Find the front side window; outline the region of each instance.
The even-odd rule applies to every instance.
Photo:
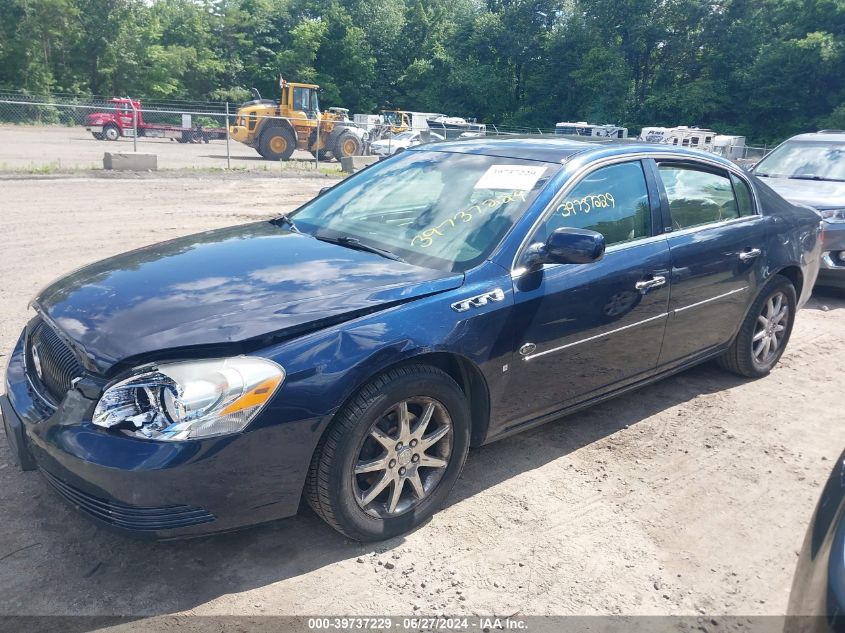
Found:
[[[294,88],[294,101],[293,105],[295,110],[307,112],[311,110],[310,90],[305,88]]]
[[[754,170],[755,175],[763,177],[780,177],[798,179],[836,181],[845,181],[845,143],[832,141],[787,141],[769,154],[758,163]]]
[[[651,215],[645,178],[641,163],[636,161],[616,164],[597,169],[586,176],[559,202],[541,230],[535,241],[544,241],[550,233],[559,228],[566,227],[594,230],[604,235],[607,245],[626,242],[651,235]]]
[[[659,171],[668,199],[674,231],[727,220],[739,217],[738,210],[730,178],[726,172],[712,172],[684,165],[672,165],[660,164]]]
[[[296,211],[292,216],[300,231],[328,239],[351,237],[365,244],[387,250],[413,264],[437,269],[464,272],[489,256],[518,218],[523,215],[545,184],[561,168],[558,164],[502,157],[430,151],[408,151],[373,166],[346,180]]]

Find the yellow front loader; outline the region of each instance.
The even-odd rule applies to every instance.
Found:
[[[234,124],[229,127],[230,137],[257,150],[262,157],[269,160],[288,160],[295,149],[306,150],[323,160],[363,154],[366,132],[349,120],[347,110],[340,108],[330,108],[328,112],[320,112],[318,101],[319,86],[313,84],[293,83],[280,80],[281,91],[279,102],[262,98],[256,89],[252,89],[254,99],[243,104],[239,110]]]

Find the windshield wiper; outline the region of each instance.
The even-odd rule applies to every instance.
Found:
[[[790,179],[808,180],[819,181],[824,181],[843,182],[843,179],[828,178],[820,176],[814,175],[798,175],[796,176],[789,176]]]
[[[405,263],[405,260],[391,251],[367,244],[362,242],[356,238],[347,236],[329,237],[322,235],[313,236],[318,240],[343,246],[354,249],[373,253],[392,260]]]
[[[291,231],[298,233],[302,233],[297,227],[293,220],[288,214],[283,214],[271,221],[276,224],[286,225],[290,227]]]

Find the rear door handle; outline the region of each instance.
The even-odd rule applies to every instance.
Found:
[[[740,252],[739,257],[742,262],[748,262],[756,258],[762,254],[761,249],[755,248],[751,248]]]
[[[649,290],[660,287],[665,285],[667,280],[665,276],[654,276],[650,278],[636,282],[635,287],[638,290],[643,294],[646,294]]]

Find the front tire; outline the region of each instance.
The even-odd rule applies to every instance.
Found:
[[[766,284],[755,300],[731,346],[718,360],[721,367],[744,377],[755,378],[767,375],[780,359],[790,338],[797,309],[797,296],[796,291],[790,280],[780,275],[774,275]]]
[[[297,140],[291,128],[275,125],[262,132],[258,150],[262,157],[269,160],[289,160],[293,152],[296,148]]]
[[[104,138],[103,133],[99,132],[92,132],[92,135],[94,139],[99,140],[103,140]]]
[[[441,507],[458,477],[465,461],[470,441],[470,413],[465,395],[453,379],[439,369],[426,365],[409,365],[388,371],[365,385],[337,415],[321,440],[312,459],[305,487],[306,499],[318,515],[339,532],[360,542],[387,539],[415,528],[430,517]]]
[[[119,129],[113,125],[107,125],[103,130],[102,134],[104,139],[110,141],[116,141],[119,139],[120,135]]]

